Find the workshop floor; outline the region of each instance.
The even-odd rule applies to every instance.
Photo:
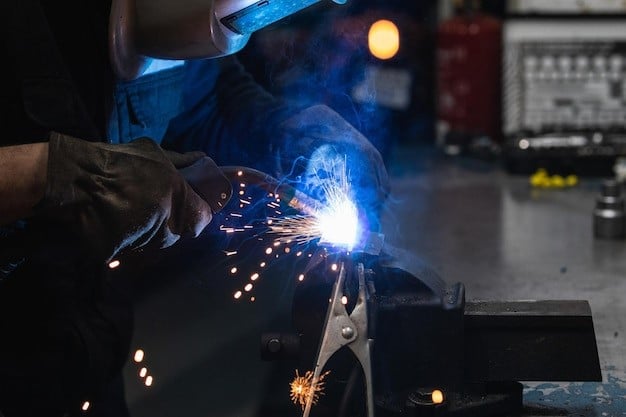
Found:
[[[386,214],[384,231],[388,242],[417,254],[449,283],[464,282],[467,300],[584,299],[591,305],[603,377],[603,383],[534,383],[526,385],[524,416],[626,416],[626,240],[606,241],[595,239],[592,232],[592,211],[600,182],[596,179],[584,180],[574,188],[558,190],[531,189],[526,177],[510,176],[492,163],[443,157],[431,149],[401,148],[395,153],[389,166],[393,184],[390,211]],[[268,365],[258,360],[258,334],[277,322],[276,318],[288,314],[288,285],[281,281],[269,279],[258,286],[257,301],[253,303],[234,303],[230,293],[209,289],[200,291],[187,285],[172,286],[144,297],[137,305],[133,348],[143,348],[147,355],[141,365],[130,360],[125,369],[126,395],[133,417],[148,416],[254,416],[269,370]],[[137,374],[144,365],[154,377],[154,384],[147,389]]]

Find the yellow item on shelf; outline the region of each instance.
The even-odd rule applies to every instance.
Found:
[[[569,175],[565,177],[558,175],[549,175],[546,169],[540,168],[534,174],[530,176],[529,183],[530,181],[531,186],[539,188],[563,188],[570,187],[574,186],[578,184],[578,177],[575,175]]]

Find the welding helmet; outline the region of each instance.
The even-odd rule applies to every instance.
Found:
[[[228,55],[239,51],[246,45],[252,33],[266,26],[323,0],[112,0],[112,5],[109,23],[109,47],[112,66],[117,76],[123,79],[133,79],[141,73],[149,58],[172,59],[172,60],[210,58]],[[344,3],[346,0],[332,0],[337,3]]]

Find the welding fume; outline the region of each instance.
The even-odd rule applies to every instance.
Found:
[[[364,135],[331,108],[322,104],[303,107],[265,91],[246,71],[233,53],[245,47],[250,34],[291,14],[303,14],[318,1],[288,2],[279,0],[243,1],[172,1],[117,0],[92,3],[70,0],[56,2],[28,0],[2,3],[4,63],[10,70],[1,94],[0,125],[3,129],[0,155],[0,416],[129,415],[120,370],[129,358],[133,333],[133,300],[149,281],[159,277],[141,277],[144,266],[186,242],[201,238],[230,205],[240,204],[243,183],[234,181],[221,167],[240,166],[265,173],[324,204],[339,196],[367,231],[378,229],[377,217],[389,192],[389,180],[380,153]],[[328,188],[323,172],[335,166],[345,167],[344,183],[353,184],[348,198],[345,187]],[[271,197],[279,208],[283,203],[274,189]],[[177,259],[181,267],[191,259]]]

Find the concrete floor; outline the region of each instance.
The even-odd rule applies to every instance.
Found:
[[[525,416],[626,416],[626,300],[626,240],[608,241],[594,239],[592,231],[592,211],[600,183],[598,179],[586,179],[574,188],[559,190],[539,190],[530,188],[527,177],[509,176],[495,164],[470,160],[444,158],[431,149],[410,148],[398,150],[389,165],[393,188],[384,228],[387,242],[415,253],[436,270],[449,283],[464,282],[467,300],[584,299],[591,305],[603,377],[603,383],[534,383],[525,385]],[[147,354],[141,365],[130,361],[125,369],[127,399],[133,416],[255,416],[256,405],[262,396],[270,368],[258,358],[258,335],[288,315],[290,284],[280,279],[266,279],[259,287],[255,303],[234,303],[230,290],[218,285],[200,290],[191,285],[175,285],[143,297],[137,304],[134,348],[142,347]],[[154,384],[147,389],[136,373],[145,365],[154,377]]]

